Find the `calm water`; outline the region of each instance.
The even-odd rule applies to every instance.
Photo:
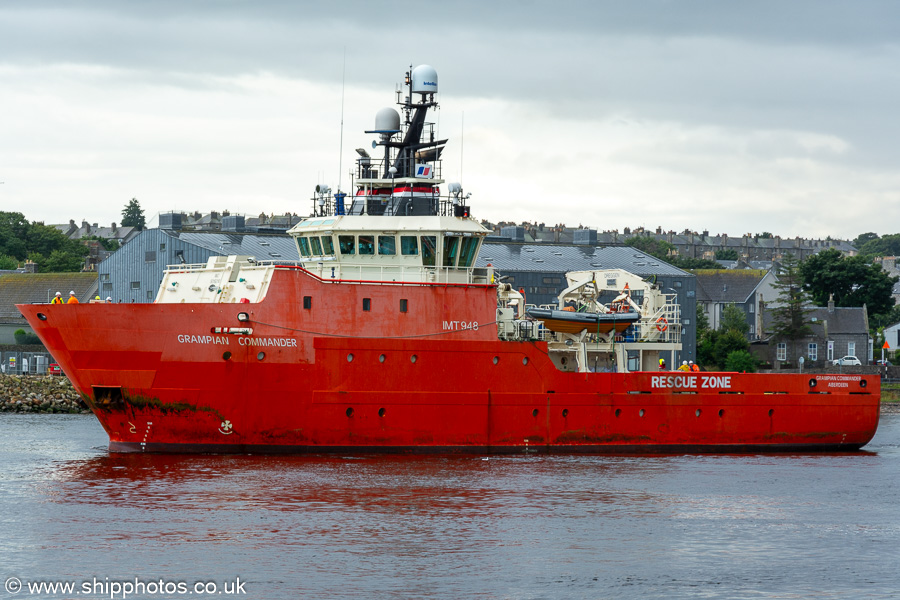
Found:
[[[214,584],[220,592],[240,577],[244,598],[498,598],[899,598],[900,588],[900,415],[885,415],[869,452],[851,455],[591,457],[305,457],[109,455],[105,435],[92,416],[4,415],[0,415],[0,580],[73,582],[154,581]],[[0,589],[0,598],[111,598],[110,588],[94,588],[97,593],[29,595],[27,588],[14,595]],[[196,598],[177,593],[129,594],[130,598]]]

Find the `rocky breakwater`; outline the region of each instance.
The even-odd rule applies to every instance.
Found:
[[[89,411],[78,393],[73,387],[67,378],[62,376],[32,376],[4,375],[0,378],[0,412],[35,413],[85,413]]]

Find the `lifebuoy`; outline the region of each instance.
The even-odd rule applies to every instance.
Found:
[[[661,317],[656,321],[656,325],[657,329],[661,332],[665,332],[667,330],[668,326],[668,322],[665,317]]]

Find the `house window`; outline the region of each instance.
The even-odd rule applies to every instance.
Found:
[[[811,361],[817,361],[817,343],[809,343],[808,346],[808,359]]]
[[[755,334],[755,325],[751,324],[749,327],[749,333],[751,334]]]
[[[308,310],[311,309],[312,300],[312,296],[304,296],[303,299],[303,308]]]
[[[400,313],[404,313],[408,312],[408,299],[400,299]]]
[[[145,262],[148,263],[156,262],[156,251],[146,251],[145,254]]]
[[[151,290],[148,290],[146,294],[147,300],[152,301],[153,301],[155,296],[155,292]]]
[[[755,305],[751,303],[750,305],[749,303],[749,313],[752,314],[755,312]]]
[[[100,280],[103,281],[108,281],[110,280],[110,276],[109,273],[101,273],[99,276]]]
[[[777,349],[776,360],[781,361],[786,361],[786,342],[781,342],[777,344]]]
[[[691,319],[689,318],[685,318],[683,321],[684,325],[689,326],[691,323]]]
[[[856,356],[855,347],[855,342],[848,342],[847,351],[847,355],[852,356]]]
[[[676,280],[675,282],[674,280],[674,287],[676,288],[680,288],[682,287],[682,283],[680,280]]]
[[[160,252],[164,252],[166,249],[166,245],[165,243],[161,243],[159,248]]]
[[[131,289],[134,290],[139,290],[141,286],[139,281],[132,281],[131,284]]]
[[[102,288],[105,292],[106,291],[112,290],[112,286],[113,287],[111,282],[105,282],[102,284]]]
[[[834,342],[832,341],[828,341],[827,344],[827,360],[829,361],[833,361],[834,359]]]
[[[369,298],[363,298],[363,311],[370,311],[371,309],[371,299]]]

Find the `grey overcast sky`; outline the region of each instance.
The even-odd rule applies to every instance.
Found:
[[[452,139],[444,156],[444,179],[461,181],[477,218],[590,225],[602,230],[641,226],[737,235],[767,231],[783,236],[854,237],[861,232],[900,233],[900,2],[871,0],[643,1],[324,2],[209,0],[4,0],[0,5],[0,182],[0,209],[23,212],[30,221],[119,223],[123,206],[136,196],[152,223],[159,212],[227,210],[242,214],[308,212],[316,183],[347,189],[354,148],[370,145],[375,112],[394,103],[394,91],[409,65],[430,64],[439,74],[438,134]],[[342,87],[344,130],[341,148]]]

